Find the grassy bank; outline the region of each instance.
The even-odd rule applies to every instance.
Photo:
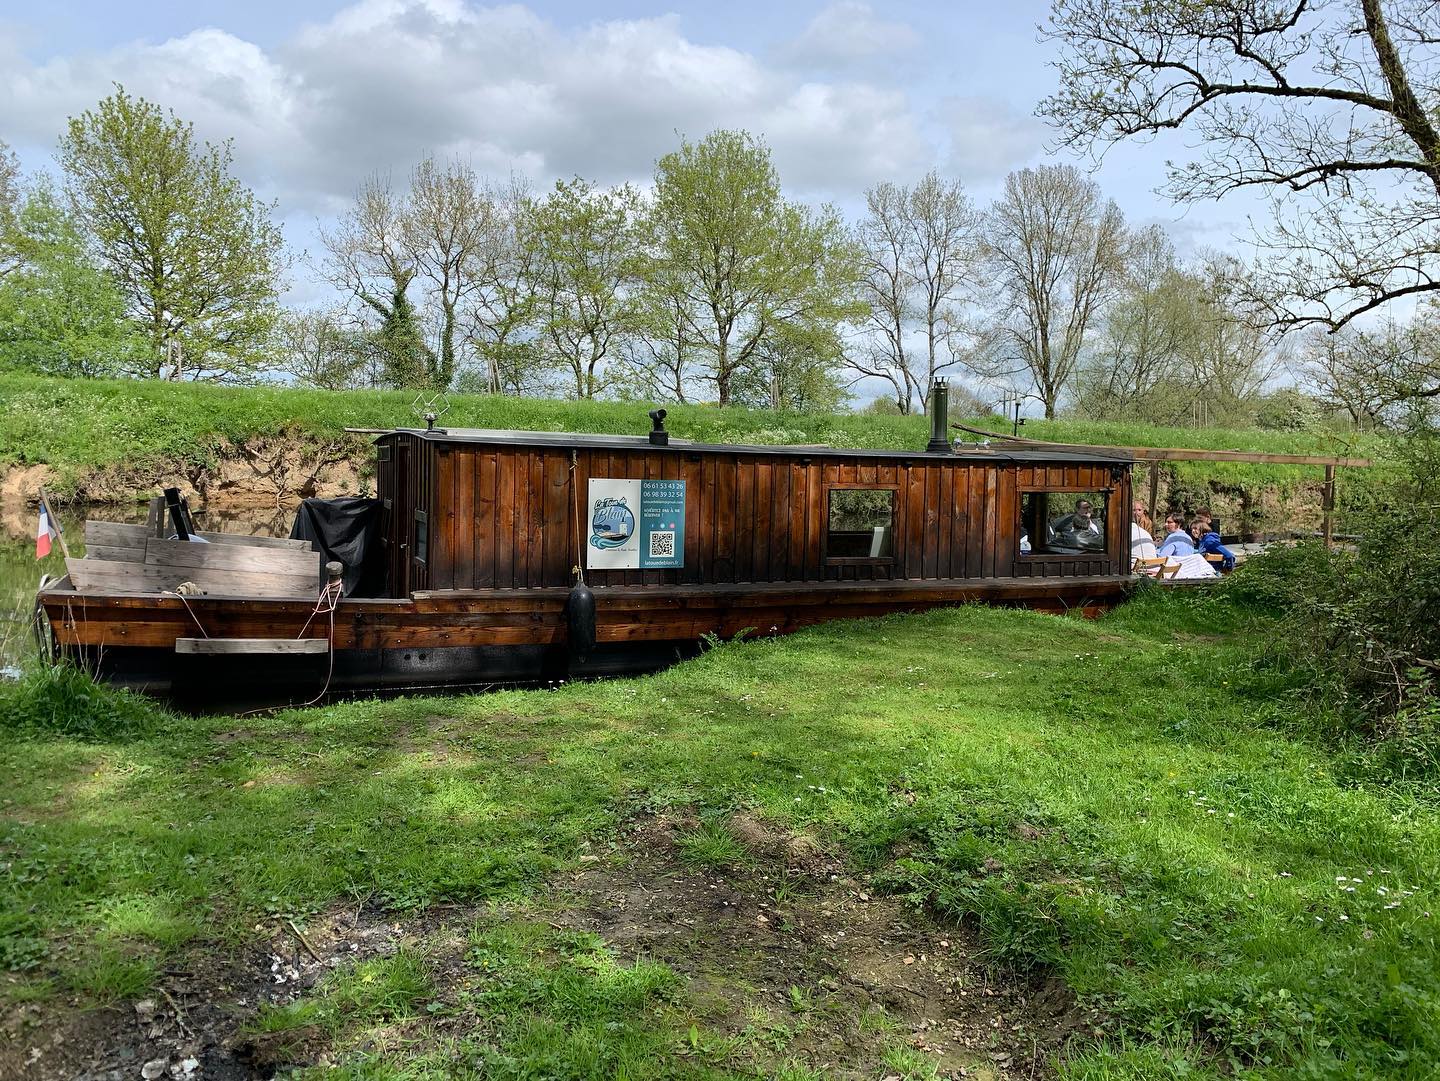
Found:
[[[163,463],[175,468],[213,463],[226,446],[288,432],[316,442],[343,440],[345,427],[419,426],[413,394],[398,391],[328,392],[269,387],[236,388],[126,380],[65,380],[0,374],[0,462],[48,463],[58,470],[58,487],[74,487],[94,471]],[[667,424],[677,436],[706,442],[819,443],[842,447],[889,448],[922,447],[928,435],[924,418],[802,414],[701,406],[673,406]],[[1372,439],[1355,444],[1322,434],[1161,428],[1155,426],[1031,420],[1024,427],[1027,437],[1111,445],[1176,446],[1296,453],[1374,453],[1382,449]],[[645,403],[576,402],[455,395],[442,422],[451,426],[639,434],[648,429]],[[1202,493],[1215,483],[1290,492],[1320,479],[1316,468],[1179,462],[1174,469],[1176,483]]]
[[[335,910],[377,908],[398,926],[450,906],[479,906],[461,943],[408,948],[339,968],[301,1001],[251,1021],[264,1030],[319,1032],[343,1076],[817,1076],[798,1029],[839,995],[830,985],[745,984],[746,1001],[788,1000],[783,1036],[751,1019],[747,1035],[707,1006],[726,973],[682,980],[672,964],[565,930],[554,901],[578,869],[625,867],[636,822],[671,821],[678,861],[736,876],[766,869],[733,828],[737,814],[818,843],[870,893],[903,899],[976,929],[985,958],[1002,971],[1058,975],[1106,1020],[1076,1033],[1060,1072],[1068,1078],[1248,1077],[1423,1078],[1440,1070],[1435,920],[1440,818],[1433,788],[1393,789],[1367,782],[1362,759],[1312,741],[1314,711],[1292,699],[1284,675],[1256,662],[1257,643],[1275,629],[1223,600],[1174,595],[1143,599],[1096,623],[979,608],[817,628],[789,639],[729,645],[652,678],[465,698],[364,702],[245,720],[154,717],[149,728],[121,709],[113,741],[36,734],[27,727],[65,687],[0,690],[4,803],[0,893],[7,999],[43,1013],[74,995],[87,1002],[134,999],[182,959],[238,951],[278,915],[315,934]],[[788,934],[786,913],[819,885],[777,876],[766,935]],[[898,1043],[876,1050],[895,1076],[934,1076],[934,1059]],[[691,926],[718,919],[697,908]]]

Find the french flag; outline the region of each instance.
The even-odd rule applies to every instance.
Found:
[[[47,506],[42,502],[40,509],[36,538],[36,559],[42,559],[50,554],[52,547],[52,538],[58,536],[58,532],[50,517]]]

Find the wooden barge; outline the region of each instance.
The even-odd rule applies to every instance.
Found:
[[[650,438],[479,430],[394,430],[376,438],[379,593],[323,604],[321,557],[303,541],[252,542],[215,535],[204,557],[133,525],[68,565],[69,575],[38,593],[54,648],[113,680],[187,705],[305,702],[321,694],[489,686],[653,670],[695,650],[702,637],[783,634],[820,622],[974,602],[1093,614],[1118,602],[1131,587],[1129,540],[1131,458],[1122,454],[973,445],[913,452],[703,444],[668,438],[658,419]],[[243,568],[257,562],[287,574],[284,587],[256,591]],[[1091,507],[1076,526],[1076,504]]]

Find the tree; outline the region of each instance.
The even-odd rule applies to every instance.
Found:
[[[0,279],[14,266],[13,234],[15,225],[16,209],[19,199],[19,185],[20,173],[18,160],[5,141],[0,138]]]
[[[1128,238],[1123,219],[1114,202],[1102,202],[1098,187],[1067,164],[1015,171],[1007,177],[1003,197],[992,207],[987,228],[987,258],[997,296],[998,317],[990,334],[988,372],[997,375],[1029,374],[1044,405],[1046,418],[1053,418],[1062,395],[1070,386],[1093,322],[1123,277]]]
[[[1248,300],[1264,303],[1269,317],[1283,326],[1318,324],[1334,329],[1398,297],[1440,291],[1440,94],[1434,78],[1434,44],[1440,40],[1440,8],[1426,0],[1331,0],[1195,0],[1180,4],[1115,3],[1110,0],[1055,0],[1047,36],[1061,45],[1060,87],[1039,109],[1058,128],[1062,145],[1083,151],[1179,129],[1201,147],[1199,159],[1171,166],[1167,192],[1179,202],[1194,202],[1252,188],[1270,197],[1276,222],[1260,239],[1271,253],[1262,260]]]
[[[736,400],[742,404],[777,410],[825,413],[839,412],[851,397],[839,378],[844,349],[837,334],[823,330],[814,333],[783,324],[776,332],[766,337],[757,351],[755,363],[736,386]]]
[[[1202,286],[1196,295],[1201,307],[1198,337],[1190,355],[1191,375],[1201,401],[1203,423],[1248,424],[1265,389],[1290,362],[1289,346],[1281,329],[1258,319],[1241,298],[1251,289],[1250,279],[1240,261],[1231,255],[1204,252],[1197,273]]]
[[[593,399],[611,380],[606,364],[616,358],[618,341],[631,330],[636,317],[631,290],[636,273],[638,195],[629,185],[605,192],[578,178],[559,182],[546,198],[530,205],[525,228],[534,247],[533,277],[538,314],[545,338],[559,368],[569,371],[576,399]]]
[[[406,205],[394,192],[388,178],[376,174],[364,180],[356,194],[354,205],[331,230],[319,230],[320,239],[328,254],[323,270],[334,284],[352,294],[379,324],[369,335],[368,346],[388,386],[423,389],[438,387],[439,362],[425,341],[414,304],[409,300],[409,288],[420,272],[418,261],[406,239]]]
[[[496,202],[470,166],[454,161],[443,164],[428,156],[412,171],[410,193],[404,212],[403,230],[414,264],[431,285],[431,295],[440,313],[439,352],[430,381],[435,387],[449,387],[456,372],[456,332],[466,301],[480,288],[494,256],[488,249],[496,236]]]
[[[676,355],[690,347],[722,406],[730,403],[738,381],[757,363],[759,349],[783,324],[808,333],[858,317],[854,291],[859,269],[837,213],[831,207],[815,211],[784,201],[768,148],[745,132],[721,130],[661,158],[656,164],[654,204],[647,229],[653,248],[648,274],[652,287],[648,295],[667,298],[664,314],[651,319],[651,326],[669,324],[669,303],[677,307]]]
[[[963,362],[955,339],[964,332],[959,313],[964,288],[974,285],[981,254],[981,218],[957,181],[944,182],[933,170],[912,189],[885,182],[866,191],[867,215],[859,229],[863,263],[862,295],[870,307],[868,346],[862,357],[851,357],[850,365],[863,375],[885,379],[892,385],[901,413],[912,413],[917,400],[926,409],[930,390],[937,376]],[[918,349],[910,348],[918,336]]]
[[[130,314],[141,324],[151,347],[144,374],[174,378],[224,378],[248,373],[263,361],[275,319],[283,254],[283,236],[271,220],[271,210],[231,175],[231,143],[197,145],[191,125],[118,87],[95,108],[71,119],[59,148],[73,210],[92,236],[101,264],[119,284]]]
[[[514,177],[505,185],[487,185],[484,192],[492,207],[486,217],[489,229],[468,270],[473,280],[465,339],[481,364],[484,379],[476,387],[492,394],[524,394],[538,390],[543,380],[544,359],[536,328],[537,306],[534,266],[536,250],[525,227],[530,196],[526,182]]]
[[[1202,333],[1202,280],[1179,267],[1170,238],[1157,226],[1136,233],[1116,296],[1103,314],[1097,341],[1082,362],[1077,381],[1077,410],[1084,416],[1100,419],[1130,418],[1172,424],[1181,419],[1191,396],[1190,364]]]
[[[47,185],[39,184],[23,200],[11,226],[11,243],[16,259],[11,272],[0,278],[0,369],[13,368],[63,376],[96,376],[125,374],[145,365],[150,355],[144,337],[127,317],[125,300],[115,280],[90,262],[79,226]]]
[[[1374,428],[1394,425],[1408,419],[1407,404],[1440,397],[1440,333],[1436,332],[1437,305],[1432,301],[1407,323],[1390,318],[1376,326],[1362,327],[1353,323],[1334,333],[1312,332],[1304,343],[1302,369],[1312,382],[1322,403],[1345,414],[1357,427]]]
[[[278,324],[278,347],[283,360],[283,370],[303,385],[320,389],[335,390],[348,389],[363,382],[362,373],[368,362],[365,335],[349,324],[343,311],[331,310],[285,312]]]

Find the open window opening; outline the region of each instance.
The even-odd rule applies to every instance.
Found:
[[[415,510],[415,536],[413,550],[413,557],[415,561],[423,563],[428,561],[428,513],[423,510]]]
[[[896,488],[832,488],[827,493],[828,505],[825,555],[827,562],[893,562],[894,549]]]
[[[1020,493],[1019,551],[1021,555],[1083,556],[1105,554],[1107,547],[1107,527],[1110,493],[1093,491],[1033,491]]]

